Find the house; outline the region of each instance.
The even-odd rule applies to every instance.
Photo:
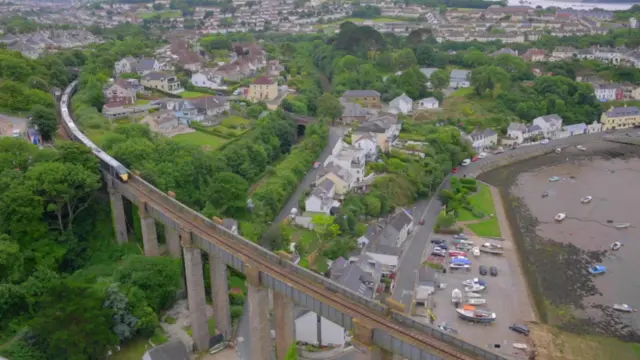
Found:
[[[340,119],[343,123],[348,124],[356,122],[359,123],[365,121],[369,115],[369,112],[361,105],[357,103],[347,102],[343,102],[344,109]]]
[[[404,242],[413,230],[414,226],[413,217],[407,210],[400,208],[393,214],[383,221],[375,224],[370,225],[364,235],[357,239],[359,246],[365,248],[368,252],[399,255],[401,251],[400,247]]]
[[[625,106],[621,107],[611,108],[602,114],[600,122],[602,125],[602,131],[607,131],[607,130],[628,128],[640,125],[640,108],[633,106],[629,107]]]
[[[584,134],[588,133],[588,126],[584,123],[578,123],[580,124],[575,124],[564,126],[563,129],[564,132],[568,133],[569,136]]]
[[[104,90],[104,95],[108,102],[121,102],[125,104],[134,104],[137,100],[136,94],[136,90],[133,85],[124,79],[118,79]]]
[[[528,49],[522,56],[523,59],[528,62],[537,62],[544,61],[546,54],[545,50],[541,49],[531,48],[533,49]]]
[[[409,114],[413,109],[413,100],[404,93],[403,94],[390,101],[389,107],[397,112],[401,113],[405,115]]]
[[[162,133],[166,133],[177,128],[180,123],[178,118],[175,113],[169,110],[164,110],[152,114],[151,119],[152,123],[152,129]]]
[[[170,99],[163,102],[163,106],[165,109],[173,111],[182,124],[190,125],[192,121],[205,122],[210,118],[224,113],[230,111],[230,105],[226,98],[227,97],[215,96],[205,96],[200,98],[188,99]]]
[[[254,101],[265,101],[274,100],[278,96],[278,92],[277,83],[273,80],[265,76],[262,76],[254,81],[249,87],[249,91],[248,98]]]
[[[415,294],[414,299],[416,311],[422,307],[427,307],[429,296],[435,292],[435,290],[439,288],[438,271],[430,267],[426,266],[423,266],[418,270],[416,287],[414,292]]]
[[[364,153],[367,160],[372,161],[376,159],[378,155],[378,146],[376,137],[373,133],[366,135],[362,136],[352,144],[356,147],[364,150]]]
[[[144,75],[151,72],[158,71],[160,70],[161,66],[159,62],[154,59],[141,58],[137,63],[136,68],[136,72],[140,75]]]
[[[365,175],[365,166],[366,162],[364,150],[358,147],[352,145],[348,145],[343,143],[340,149],[330,159],[338,165],[349,170],[354,182],[362,181]]]
[[[334,162],[331,162],[322,168],[315,183],[319,184],[326,179],[330,180],[336,185],[335,193],[339,195],[343,195],[347,193],[351,188],[351,186],[354,182],[354,178],[349,170],[342,167]]]
[[[306,212],[321,213],[328,215],[330,214],[332,208],[339,206],[339,203],[333,199],[336,189],[336,185],[330,179],[326,178],[315,187],[305,201],[305,208]]]
[[[294,325],[296,341],[309,344],[318,344],[318,323],[317,325],[318,315],[314,312],[304,310],[301,315],[296,318]],[[334,346],[340,348],[346,344],[350,332],[339,325],[323,317],[320,317],[320,327],[322,343],[324,345]],[[342,260],[346,261],[343,257]]]
[[[183,342],[179,340],[174,340],[169,342],[168,342],[150,349],[143,354],[142,360],[191,360],[191,356]]]
[[[193,74],[191,78],[191,83],[195,86],[207,88],[212,89],[226,89],[227,87],[223,85],[223,78],[221,75],[217,75],[215,71],[210,69],[203,69],[198,72]]]
[[[225,96],[205,96],[189,100],[193,106],[197,109],[199,115],[201,115],[203,119],[207,117],[211,117],[221,115],[225,113],[230,111],[230,104]]]
[[[389,225],[385,227],[383,234],[386,238],[392,242],[390,245],[394,245],[399,248],[404,242],[408,236],[413,230],[414,225],[413,218],[406,209],[401,208],[390,218]]]
[[[351,136],[352,144],[356,142],[359,138],[370,134],[374,134],[379,148],[386,152],[390,150],[391,145],[399,135],[402,126],[398,119],[397,115],[389,114],[382,114],[363,123],[353,131]]]
[[[439,108],[439,102],[436,98],[432,97],[428,97],[430,98],[425,98],[418,101],[416,105],[416,109],[421,110],[431,109],[435,109]]]
[[[610,101],[620,100],[624,98],[624,93],[622,87],[617,84],[608,84],[603,83],[599,84],[594,84],[594,92],[597,99],[603,102]]]
[[[231,232],[235,234],[238,234],[238,221],[234,219],[230,218],[224,218],[222,221],[222,226]]]
[[[453,69],[450,74],[450,80],[449,87],[456,89],[461,88],[466,88],[470,86],[469,76],[471,72],[470,70],[465,70]]]
[[[572,47],[557,47],[552,51],[552,56],[557,59],[568,59],[577,56],[578,52],[579,51]]]
[[[544,136],[549,137],[554,137],[556,132],[562,130],[562,119],[559,115],[555,114],[550,114],[552,115],[547,115],[538,117],[533,120],[533,125],[537,125],[543,130]]]
[[[519,123],[512,123],[508,126],[507,131],[507,136],[512,139],[516,140],[518,144],[520,144],[524,141],[525,135],[527,131],[527,127],[525,124]]]
[[[381,268],[376,266],[375,260],[372,269],[367,256],[361,256],[353,261],[347,261],[343,258],[332,263],[330,269],[330,273],[331,279],[345,287],[357,293],[366,298],[373,298],[375,291],[381,277]]]
[[[346,101],[360,104],[365,107],[370,108],[379,108],[381,105],[380,93],[374,90],[348,90],[342,96]]]
[[[163,72],[152,71],[142,76],[141,83],[144,87],[155,89],[174,94],[177,94],[184,91],[180,82],[175,75]]]
[[[475,129],[469,136],[471,140],[473,148],[477,150],[480,150],[494,146],[498,144],[498,137],[495,131],[491,129],[487,129],[483,130]]]
[[[121,75],[119,74],[128,73],[132,73],[136,72],[137,60],[134,58],[129,56],[122,59],[116,62],[114,68],[116,77],[117,76]]]
[[[513,50],[509,48],[503,48],[490,54],[489,56],[494,57],[501,55],[505,55],[518,56],[518,52],[517,50]]]

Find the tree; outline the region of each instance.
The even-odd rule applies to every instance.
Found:
[[[58,128],[58,124],[55,110],[51,108],[46,108],[41,105],[36,105],[32,108],[31,115],[31,124],[36,127],[44,139],[50,140]]]
[[[100,186],[100,175],[96,172],[75,164],[50,162],[37,164],[28,170],[25,177],[32,191],[43,199],[46,211],[54,213],[56,220],[56,227],[62,232],[72,229],[75,217],[88,206],[92,197]]]
[[[247,204],[247,195],[249,187],[248,182],[238,175],[230,172],[223,172],[216,175],[212,178],[206,191],[207,206],[208,212],[213,212],[218,214],[222,213],[226,213],[232,216],[246,208]],[[214,215],[208,213],[206,215]]]
[[[495,90],[506,89],[510,82],[510,76],[504,69],[494,66],[482,66],[473,70],[470,77],[471,83],[477,95],[482,95],[488,92],[492,92]]]
[[[58,360],[78,360],[103,358],[107,352],[108,348],[118,343],[118,337],[111,331],[112,325],[112,314],[111,310],[102,306],[104,296],[94,288],[83,284],[77,284],[70,281],[65,281],[54,285],[41,300],[38,315],[30,322],[31,330],[35,333],[45,349],[49,359]]]
[[[154,11],[159,11],[163,10],[164,6],[164,4],[160,3],[154,3],[152,7]]]
[[[291,346],[286,356],[286,360],[298,360],[297,344],[294,342]]]
[[[417,64],[417,60],[413,50],[409,48],[405,48],[398,53],[395,58],[395,62],[399,69],[403,70],[411,67]]]
[[[434,90],[440,90],[445,88],[449,85],[450,81],[450,76],[448,72],[443,69],[439,69],[437,70],[431,74],[430,81],[431,85]]]
[[[325,93],[319,97],[316,104],[317,106],[316,113],[318,117],[330,119],[332,121],[333,121],[341,116],[344,109],[344,107],[340,101],[334,96],[329,93]]]

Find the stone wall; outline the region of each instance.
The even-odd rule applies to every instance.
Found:
[[[498,168],[506,166],[528,159],[552,153],[555,151],[556,147],[550,146],[549,147],[539,148],[534,150],[516,153],[517,154],[509,154],[500,157],[488,158],[484,162],[467,174],[470,177],[476,177],[481,174]]]
[[[640,146],[640,138],[638,137],[624,136],[605,136],[604,139],[611,142],[624,144]]]

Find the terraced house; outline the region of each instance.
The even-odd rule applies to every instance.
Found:
[[[180,93],[184,91],[180,82],[176,76],[172,74],[163,72],[154,71],[144,75],[141,80],[141,84],[145,87],[155,89],[174,94]]]
[[[630,107],[625,106],[621,107],[611,108],[602,114],[601,117],[602,130],[605,131],[615,129],[619,129],[628,128],[636,126],[640,126],[640,109],[634,106]]]

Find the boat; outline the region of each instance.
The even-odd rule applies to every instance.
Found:
[[[486,299],[480,298],[471,298],[466,300],[466,304],[473,305],[483,305],[487,303]]]
[[[632,307],[627,304],[614,304],[613,307],[613,309],[623,312],[637,312],[637,309],[636,309]]]
[[[541,196],[543,197],[541,198],[545,198],[549,196],[549,192],[548,191],[544,191]]]
[[[462,299],[462,292],[458,289],[454,289],[452,292],[452,302],[455,303],[460,303]]]
[[[586,196],[581,199],[581,203],[586,204],[590,202],[594,198],[591,196]]]
[[[628,228],[630,225],[630,223],[618,223],[614,224],[615,227],[620,229],[624,228]]]
[[[480,251],[479,247],[473,247],[472,252],[472,254],[476,257],[480,256]]]
[[[475,279],[471,279],[463,281],[462,284],[466,286],[472,286],[477,284],[478,285],[487,286],[487,284],[485,281],[478,278],[473,278]]]
[[[471,241],[467,240],[457,239],[455,239],[453,240],[454,244],[469,245],[473,246],[475,243]]]
[[[502,246],[490,243],[485,243],[478,249],[482,252],[490,253],[491,254],[500,255],[504,253],[504,250]]]
[[[590,267],[589,267],[588,271],[592,274],[596,275],[605,273],[607,271],[607,267],[603,265],[597,264]]]
[[[517,349],[526,350],[528,349],[528,345],[527,344],[519,343],[513,343],[513,347]]]
[[[614,250],[619,250],[622,245],[620,242],[615,242],[611,244],[611,249]]]
[[[449,268],[454,269],[470,269],[471,266],[467,264],[459,263],[451,263],[450,265],[449,263]]]
[[[581,145],[577,145],[576,147],[577,149],[582,151],[586,151],[586,147],[585,147]]]
[[[466,293],[472,292],[476,292],[484,290],[487,287],[482,285],[477,284],[473,284],[475,285],[465,287],[464,289]]]
[[[551,182],[555,182],[560,180],[560,177],[556,176],[553,176],[548,179]]]
[[[562,150],[560,149],[562,148],[556,148],[555,153],[559,154],[559,152],[560,154]]]
[[[557,221],[561,221],[565,219],[566,217],[566,213],[559,213],[553,218]]]
[[[478,309],[474,306],[470,305],[466,305],[461,309],[456,309],[456,311],[461,318],[468,321],[484,323],[493,323],[496,319],[496,314],[492,312]]]
[[[465,295],[467,298],[481,298],[482,296],[483,295],[473,292],[466,292]]]

